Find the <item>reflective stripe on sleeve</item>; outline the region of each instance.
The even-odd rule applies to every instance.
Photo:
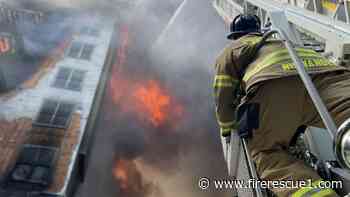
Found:
[[[222,136],[226,136],[231,133],[232,129],[230,128],[225,128],[227,129],[221,128],[220,127],[220,132]]]
[[[213,87],[215,88],[226,87],[232,87],[238,83],[239,82],[231,77],[232,76],[226,75],[216,75],[214,81]]]
[[[215,81],[220,80],[228,80],[232,81],[234,79],[229,75],[216,75],[215,77]]]
[[[217,82],[219,83],[215,83],[213,86],[214,88],[227,87],[233,87],[234,84],[225,82]]]
[[[225,136],[225,135],[229,134],[233,131],[238,129],[238,123],[236,122],[234,122],[234,124],[227,127],[221,127],[220,125],[220,131],[221,135]]]
[[[230,129],[237,128],[238,124],[237,121],[233,120],[229,121],[220,121],[219,115],[217,111],[216,114],[217,121],[221,129]]]
[[[231,127],[235,125],[236,121],[222,122],[218,120],[218,125],[219,123],[220,127]]]
[[[237,83],[237,80],[233,78],[229,75],[216,75],[214,80],[214,84],[216,82],[224,82]]]

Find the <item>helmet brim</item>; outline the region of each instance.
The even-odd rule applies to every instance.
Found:
[[[250,32],[240,31],[238,32],[232,32],[227,35],[227,39],[234,40],[238,39],[242,35],[249,33]]]
[[[259,32],[256,30],[249,30],[245,31],[238,31],[232,32],[227,35],[227,39],[234,40],[238,39],[239,38],[244,35],[255,32]]]

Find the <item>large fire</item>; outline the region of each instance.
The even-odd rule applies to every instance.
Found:
[[[127,72],[123,70],[123,66],[127,63],[127,51],[129,43],[129,36],[127,27],[123,27],[121,31],[121,43],[119,48],[117,51],[117,61],[112,69],[112,75],[110,81],[110,91],[113,102],[119,106],[122,112],[127,112],[135,114],[140,120],[145,120],[155,126],[156,128],[165,124],[169,124],[171,120],[175,120],[182,117],[184,111],[182,107],[159,82],[153,79],[147,79],[147,76],[138,76],[137,79],[131,79]]]
[[[157,135],[156,131],[171,131],[176,128],[180,120],[183,119],[184,111],[183,107],[167,89],[166,85],[161,83],[146,72],[130,72],[130,62],[128,62],[128,50],[130,43],[130,37],[128,29],[125,25],[120,32],[120,44],[116,54],[116,61],[112,68],[112,73],[109,83],[109,91],[111,100],[115,105],[119,114],[129,118],[131,125],[136,121],[147,128],[151,127],[148,134],[145,135],[146,146],[152,146],[154,138],[149,136]],[[133,158],[132,159],[117,155],[113,169],[113,175],[118,183],[123,196],[134,197],[144,196],[156,192],[153,184],[144,180],[141,172],[138,168],[141,164]]]

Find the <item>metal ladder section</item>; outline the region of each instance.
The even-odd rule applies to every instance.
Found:
[[[350,2],[345,1],[338,4],[337,9],[333,16],[329,16],[322,13],[322,10],[318,9],[311,10],[306,7],[318,7],[322,0],[311,0],[305,1],[305,8],[297,6],[297,2],[302,0],[277,1],[279,0],[214,0],[213,4],[217,11],[227,22],[231,21],[233,17],[239,13],[250,13],[257,14],[261,20],[263,25],[271,23],[278,23],[282,19],[276,18],[274,13],[279,12],[283,12],[287,21],[288,21],[287,26],[290,26],[289,31],[285,31],[289,38],[295,43],[301,44],[302,42],[300,32],[306,33],[325,44],[324,55],[336,63],[339,63],[350,66],[350,32],[349,13],[349,6]],[[347,19],[345,22],[338,19],[341,14],[343,15],[347,15]]]
[[[341,21],[347,24],[350,24],[350,16],[349,18],[350,10],[350,2],[347,0],[339,0],[335,3],[328,1],[324,1],[324,3],[331,5],[329,9],[325,8],[326,7],[322,5],[322,1],[320,0],[287,0],[285,2],[291,5],[306,9],[311,11],[317,14],[327,15],[335,20]]]

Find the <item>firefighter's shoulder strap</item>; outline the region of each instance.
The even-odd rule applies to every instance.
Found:
[[[260,41],[255,44],[254,43],[253,55],[252,53],[252,58],[250,58],[250,62],[246,62],[244,66],[243,64],[240,69],[239,71],[238,69],[238,75],[240,80],[242,80],[246,70],[248,66],[251,62],[253,60],[254,60],[259,51],[264,45],[266,43],[267,39],[269,39],[274,33],[270,31],[264,33]]]

